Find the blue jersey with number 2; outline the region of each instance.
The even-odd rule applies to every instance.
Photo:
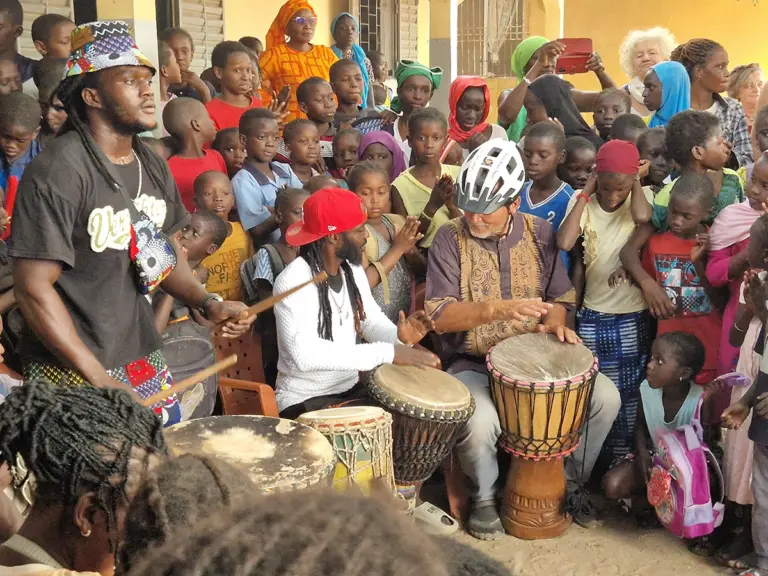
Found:
[[[535,204],[532,203],[530,196],[530,190],[533,182],[529,180],[525,183],[520,195],[521,201],[519,210],[523,213],[534,215],[547,221],[551,224],[556,234],[565,217],[570,198],[576,193],[569,184],[563,182],[559,188],[545,200]],[[561,255],[568,269],[570,270],[570,261],[567,253],[561,250]]]

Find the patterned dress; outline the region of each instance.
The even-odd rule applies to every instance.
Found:
[[[305,53],[295,51],[286,44],[280,44],[262,53],[259,62],[263,79],[268,81],[272,89],[278,93],[286,86],[290,86],[291,90],[290,99],[288,105],[288,115],[283,122],[287,123],[298,118],[307,118],[299,109],[295,91],[303,81],[311,77],[319,77],[329,81],[330,66],[339,60],[328,46],[313,45],[311,50]]]

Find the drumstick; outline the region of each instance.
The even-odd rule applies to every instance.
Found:
[[[310,280],[301,284],[282,293],[259,302],[247,309],[247,319],[271,308],[284,299],[305,287],[312,284],[316,285],[326,281],[328,277],[327,272],[323,271],[316,275]],[[212,332],[232,321],[236,321],[236,319],[228,319],[218,323],[213,327]]]
[[[236,354],[232,354],[224,359],[215,363],[212,365],[187,378],[165,390],[160,391],[140,401],[141,406],[149,407],[175,394],[177,394],[189,388],[211,376],[237,363],[238,358]]]

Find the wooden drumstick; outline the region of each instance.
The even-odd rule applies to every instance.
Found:
[[[247,319],[271,308],[284,299],[305,287],[311,285],[316,285],[326,281],[329,276],[324,270],[316,275],[310,280],[301,284],[282,293],[259,302],[247,309]],[[212,331],[218,330],[229,322],[235,321],[238,319],[228,319],[218,323],[213,327]]]
[[[238,358],[236,354],[232,354],[224,359],[215,363],[165,390],[156,393],[140,401],[141,406],[149,407],[175,394],[177,394],[193,386],[211,376],[237,363]]]

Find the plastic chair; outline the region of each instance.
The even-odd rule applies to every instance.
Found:
[[[263,365],[261,336],[257,333],[251,332],[243,335],[237,339],[230,339],[215,335],[214,342],[217,360],[221,360],[232,354],[237,354],[238,360],[236,364],[222,373],[224,377],[254,382],[265,382]]]
[[[224,371],[219,379],[219,394],[221,399],[222,411],[224,415],[261,415],[278,417],[278,411],[274,391],[268,384],[259,383],[264,381],[264,375],[261,350],[261,337],[256,333],[248,333],[237,339],[228,339],[218,336],[214,336],[214,343],[217,359],[222,359],[234,353],[238,355],[238,363]]]
[[[265,384],[258,383],[224,377],[220,377],[219,382],[219,390],[222,406],[223,415],[260,415],[278,417],[279,415],[274,392],[272,388]]]

